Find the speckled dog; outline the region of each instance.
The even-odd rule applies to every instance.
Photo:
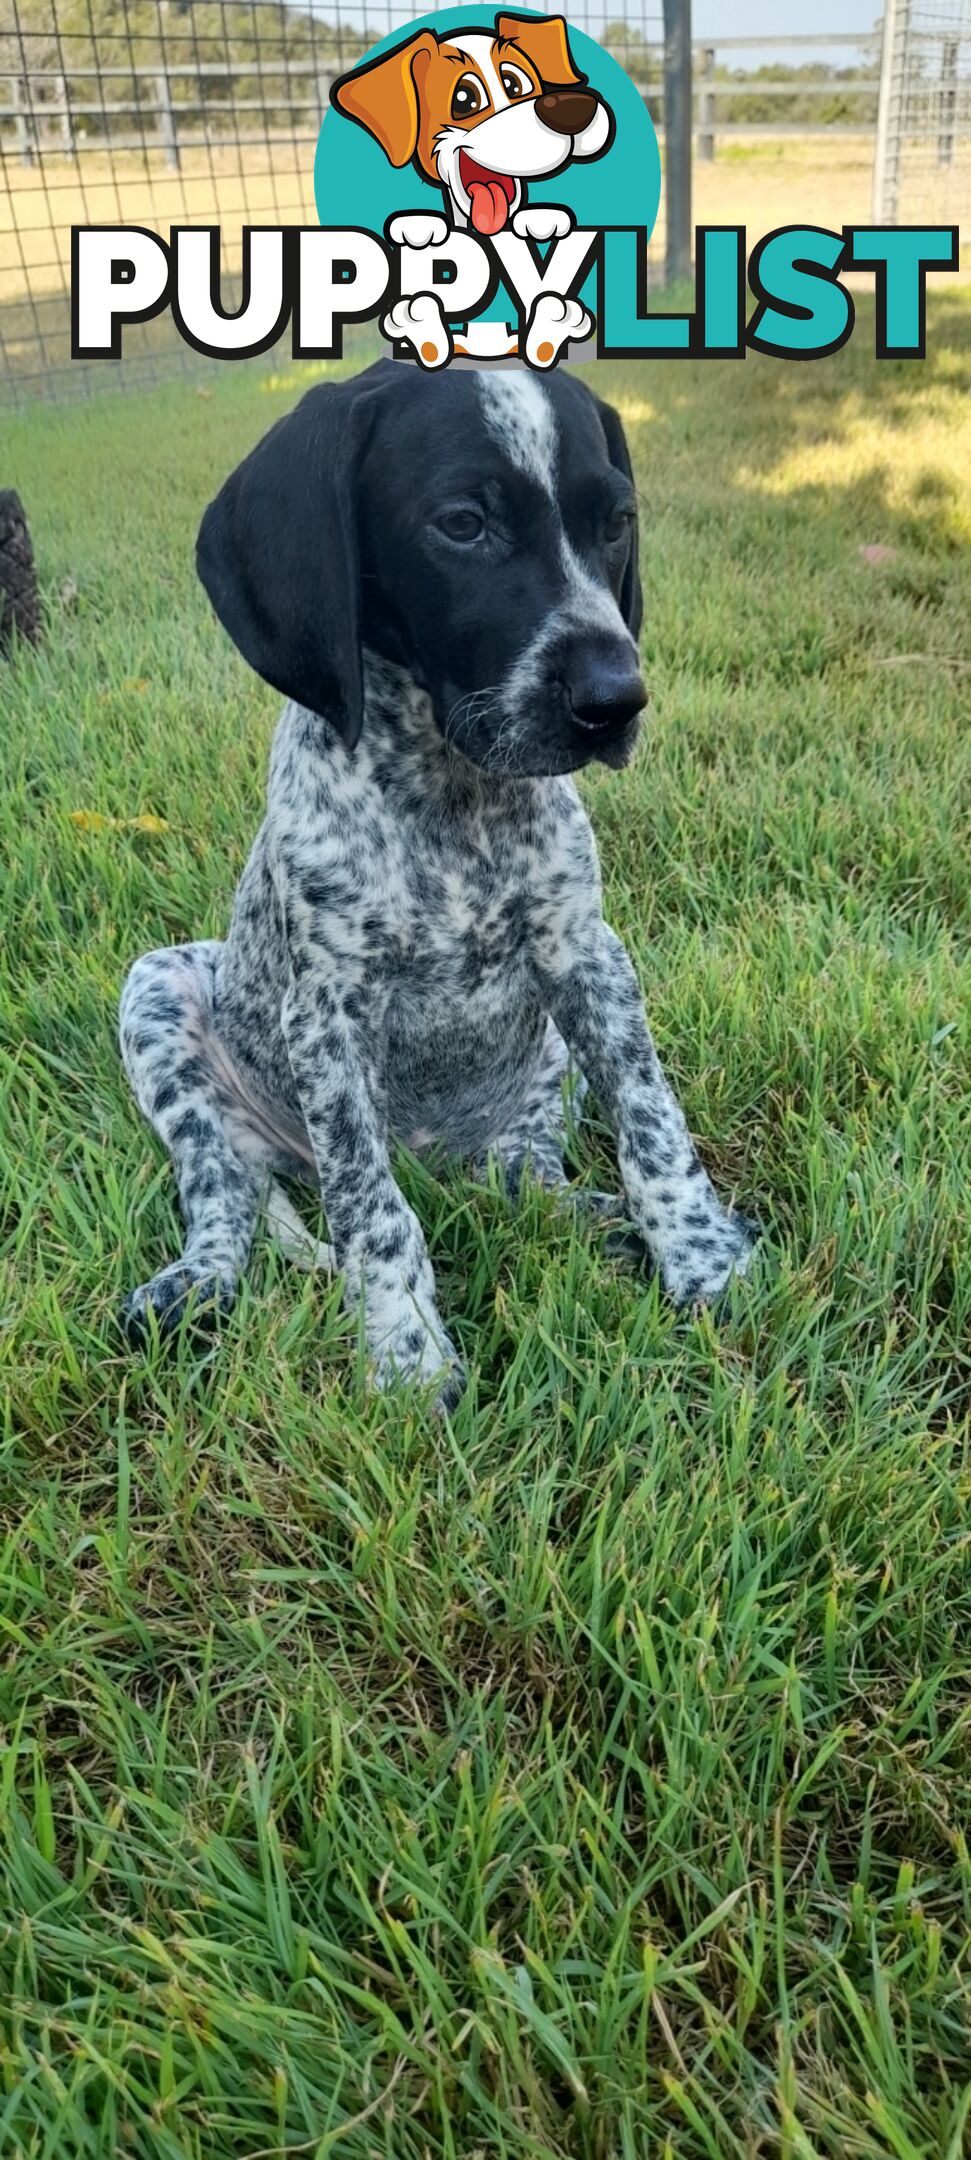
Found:
[[[133,966],[121,1000],[121,1049],[138,1102],[173,1156],[188,1234],[182,1255],[127,1300],[128,1329],[144,1333],[150,1308],[165,1332],[187,1309],[230,1305],[262,1209],[295,1259],[340,1268],[381,1384],[401,1375],[432,1382],[446,1406],[461,1391],[462,1367],[440,1317],[424,1233],[395,1181],[388,1148],[396,1138],[418,1152],[436,1144],[480,1167],[492,1153],[515,1182],[524,1168],[600,1213],[626,1216],[677,1302],[713,1299],[749,1262],[752,1230],[719,1204],[658,1061],[628,955],[603,918],[596,844],[570,774],[594,758],[619,767],[630,757],[645,699],[636,645],[641,613],[635,494],[620,419],[573,377],[455,371],[436,379],[385,361],[353,380],[314,388],[244,461],[203,516],[198,569],[218,615],[250,665],[288,698],[273,742],[266,818],[240,883],[228,937],[149,953]],[[564,1173],[564,1078],[592,1086],[616,1133],[623,1198],[577,1192]],[[272,1175],[305,1168],[318,1179],[333,1246],[316,1246]]]

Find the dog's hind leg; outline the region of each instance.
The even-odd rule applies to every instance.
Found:
[[[599,1191],[569,1180],[564,1163],[570,1124],[580,1117],[587,1092],[587,1079],[572,1066],[568,1048],[552,1020],[548,1020],[540,1059],[528,1085],[519,1115],[490,1145],[489,1154],[500,1162],[509,1191],[516,1192],[525,1170],[554,1195],[557,1203],[608,1228],[605,1249],[611,1257],[641,1266],[649,1259],[645,1242],[629,1220],[624,1195]]]
[[[283,1188],[278,1183],[272,1182],[266,1202],[266,1214],[268,1227],[285,1256],[296,1266],[306,1272],[336,1273],[338,1264],[334,1246],[316,1239],[292,1204]]]
[[[516,1191],[525,1170],[547,1188],[558,1189],[569,1186],[563,1159],[568,1137],[563,1085],[570,1068],[569,1050],[552,1021],[548,1021],[540,1056],[527,1084],[520,1107],[506,1128],[489,1141],[488,1155],[498,1162],[511,1193]]]
[[[231,1307],[279,1149],[239,1114],[222,1070],[211,1023],[216,970],[221,948],[215,940],[151,952],[134,963],[121,1000],[120,1037],[123,1060],[140,1108],[166,1145],[174,1165],[187,1233],[180,1257],[130,1294],[122,1310],[123,1325],[134,1339],[144,1338],[151,1310],[162,1334],[174,1330],[190,1302],[195,1317],[213,1318]]]

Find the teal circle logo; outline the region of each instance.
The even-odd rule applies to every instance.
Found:
[[[391,215],[402,212],[438,212],[457,225],[456,204],[439,177],[418,168],[423,148],[439,132],[464,128],[464,173],[485,167],[487,176],[464,187],[466,223],[481,235],[503,218],[504,174],[492,181],[496,159],[521,167],[508,175],[525,202],[566,206],[580,228],[636,227],[652,232],[660,205],[661,167],[656,133],[643,98],[616,59],[588,35],[559,18],[473,5],[423,16],[383,38],[335,87],[344,109],[328,108],[320,130],[314,166],[315,203],[321,226],[358,226],[381,235]],[[568,129],[572,117],[577,121],[572,150],[557,170],[544,172],[530,136]],[[584,91],[590,92],[611,120],[608,145],[585,155],[585,139],[596,141],[603,128],[583,129]],[[511,103],[534,108],[532,113],[499,112],[504,74]],[[535,111],[542,97],[549,124],[538,130]],[[463,56],[474,65],[464,70],[469,86],[463,90]],[[478,158],[477,143],[490,148]]]

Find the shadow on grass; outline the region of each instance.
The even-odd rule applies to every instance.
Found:
[[[747,497],[775,506],[786,519],[818,520],[860,542],[947,556],[971,535],[966,486],[967,456],[959,453],[957,439],[971,383],[971,292],[943,292],[932,284],[928,304],[927,353],[922,361],[880,361],[875,356],[875,306],[870,294],[858,295],[854,335],[840,353],[817,361],[790,364],[750,352],[743,361],[600,363],[581,372],[622,410],[638,474],[648,534],[654,512],[669,500],[697,513]],[[941,462],[941,423],[953,416],[955,443],[953,462]],[[651,485],[654,474],[664,477],[656,497]]]

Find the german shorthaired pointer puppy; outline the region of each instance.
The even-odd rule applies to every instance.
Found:
[[[461,1365],[441,1319],[423,1230],[395,1181],[390,1146],[440,1147],[480,1168],[492,1154],[514,1185],[523,1170],[602,1215],[625,1217],[672,1298],[687,1305],[716,1297],[750,1260],[751,1226],[720,1206],[658,1061],[629,957],[603,918],[596,846],[571,774],[595,758],[618,768],[630,758],[646,696],[638,670],[639,591],[636,504],[620,419],[573,376],[455,370],[436,378],[385,360],[354,379],[313,388],[242,463],[204,514],[198,545],[198,571],[220,619],[250,665],[287,698],[272,748],[266,817],[239,885],[228,937],[148,953],[130,971],[121,1005],[121,1049],[137,1100],[172,1155],[188,1232],[182,1255],[127,1299],[125,1323],[134,1336],[231,1304],[261,1209],[294,1259],[340,1268],[380,1385],[398,1376],[431,1383],[444,1407],[462,1390]],[[564,1081],[593,1088],[616,1133],[623,1197],[583,1193],[565,1174]],[[318,1181],[333,1246],[317,1246],[274,1177],[304,1169]]]

